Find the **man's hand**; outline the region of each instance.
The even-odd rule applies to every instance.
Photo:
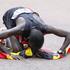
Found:
[[[64,42],[62,46],[58,52],[60,54],[65,54],[66,53],[65,49],[69,46],[70,42],[70,33],[67,33],[67,37],[66,35]]]
[[[4,39],[0,39],[0,45],[3,44],[1,45],[5,45],[5,40]]]

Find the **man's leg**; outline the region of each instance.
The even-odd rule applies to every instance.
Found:
[[[8,40],[8,46],[14,51],[12,52],[17,52],[21,50],[21,46],[19,42],[16,38],[15,36],[11,36]]]

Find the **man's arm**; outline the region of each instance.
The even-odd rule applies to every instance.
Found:
[[[61,37],[66,37],[69,33],[69,32],[59,29],[56,28],[51,26],[45,25],[44,27],[46,31],[46,33],[50,34],[54,34]]]
[[[4,39],[13,35],[16,35],[21,33],[23,31],[21,30],[22,26],[18,26],[16,27],[15,27],[11,29],[3,31],[0,32],[0,39]]]
[[[65,37],[64,43],[63,44],[61,48],[59,49],[63,51],[64,51],[66,47],[70,44],[70,32],[65,31],[60,29],[55,28],[47,25],[48,26],[45,26],[46,33],[50,34],[54,34],[61,37]]]
[[[4,39],[13,35],[21,34],[24,30],[25,24],[25,19],[21,17],[20,17],[16,20],[16,24],[17,26],[13,28],[6,30],[0,32],[0,39]]]

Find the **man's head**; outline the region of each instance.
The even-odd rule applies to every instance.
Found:
[[[41,31],[34,29],[32,29],[29,37],[29,43],[34,54],[42,47],[44,41],[44,37]]]

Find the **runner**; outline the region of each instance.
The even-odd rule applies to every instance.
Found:
[[[11,46],[12,46],[14,52],[17,52],[23,50],[28,48],[26,47],[30,47],[32,51],[32,52],[31,56],[35,55],[39,53],[39,55],[43,53],[41,50],[40,50],[44,42],[44,35],[47,34],[54,34],[60,37],[65,37],[65,40],[63,44],[59,50],[58,53],[60,54],[64,54],[64,52],[67,47],[70,43],[70,32],[65,31],[60,29],[55,28],[51,26],[49,26],[46,24],[44,22],[40,17],[39,14],[28,8],[22,7],[16,7],[18,8],[13,8],[9,10],[5,13],[3,17],[3,21],[5,25],[7,28],[7,30],[0,32],[0,39],[4,39],[9,37],[11,42]],[[42,55],[44,59],[44,55],[46,55],[48,58],[47,54],[48,53]],[[18,46],[16,45],[19,44]],[[22,56],[22,53],[21,54]]]

